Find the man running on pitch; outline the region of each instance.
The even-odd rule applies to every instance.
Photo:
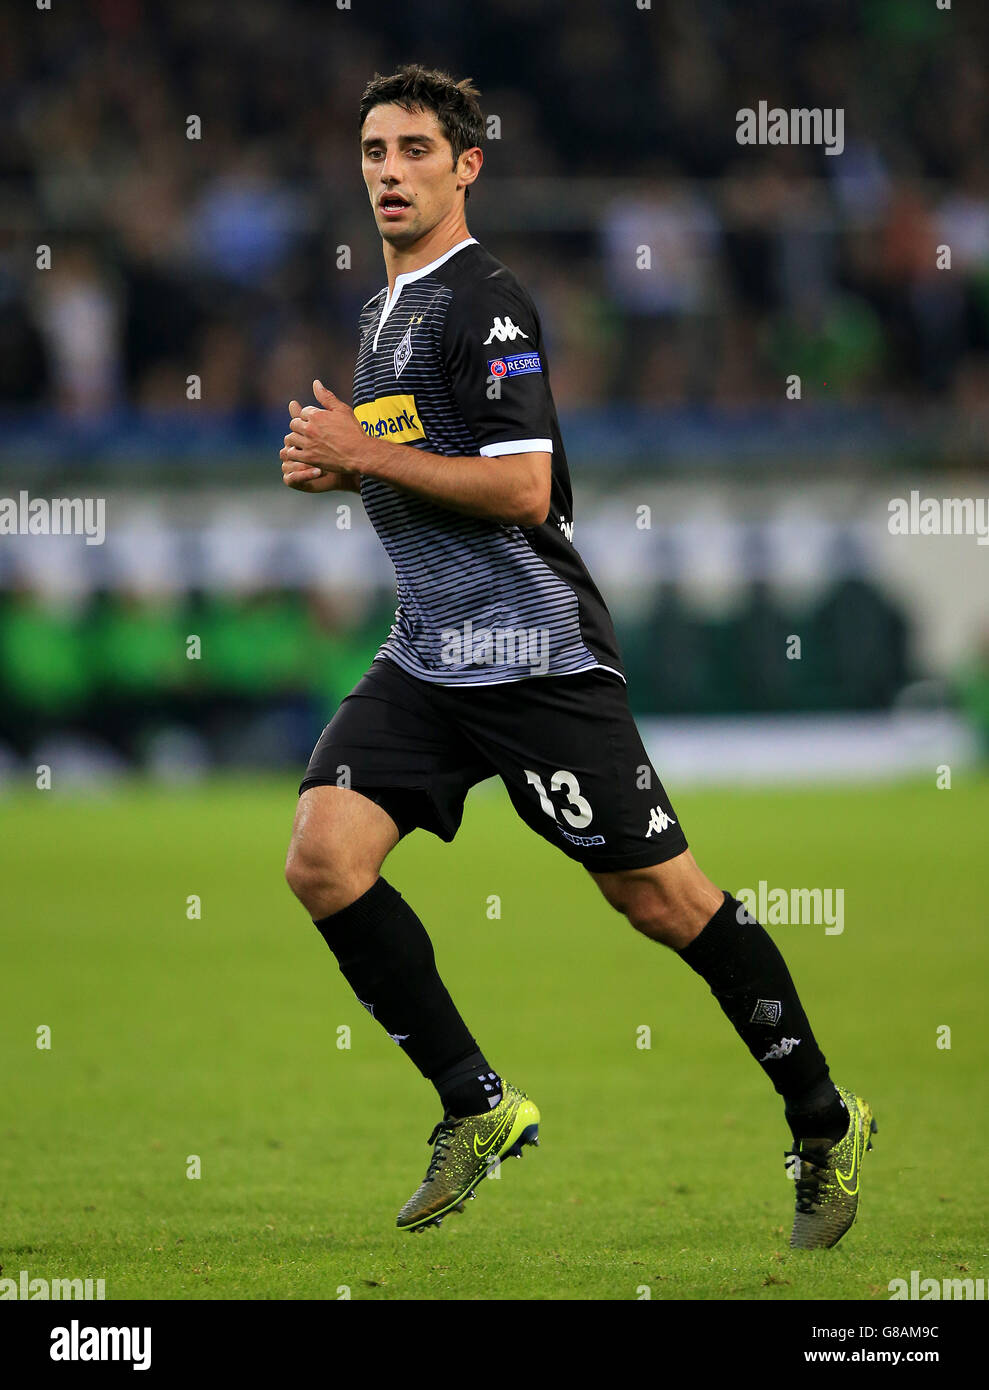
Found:
[[[357,491],[395,567],[399,602],[395,622],[375,661],[321,734],[303,782],[285,873],[359,999],[437,1090],[444,1114],[428,1141],[435,1147],[425,1178],[398,1215],[398,1227],[417,1231],[463,1205],[494,1161],[537,1141],[539,1110],[485,1056],[441,982],[428,934],[413,910],[379,872],[398,840],[419,827],[452,841],[472,785],[498,774],[522,820],[590,873],[606,898],[641,933],[674,949],[703,979],[782,1099],[795,1144],[786,1157],[797,1183],[793,1247],[833,1246],[855,1219],[861,1155],[875,1129],[869,1105],[834,1084],[780,952],[763,928],[701,871],[629,713],[620,653],[608,611],[573,544],[572,496],[538,314],[518,279],[468,234],[464,204],[482,166],[483,119],[472,84],[414,64],[369,82],[359,107],[363,175],[382,242],[388,285],[362,308],[352,410],[316,380],[316,406],[290,405],[291,425],[281,453],[284,483],[301,491]]]

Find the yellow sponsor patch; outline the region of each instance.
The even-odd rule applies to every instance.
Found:
[[[418,414],[413,394],[397,394],[378,398],[374,401],[354,407],[354,412],[367,435],[377,438],[385,438],[393,442],[402,443],[426,437]]]

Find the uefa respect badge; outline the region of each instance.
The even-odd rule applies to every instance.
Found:
[[[488,361],[489,374],[496,379],[534,373],[542,373],[541,356],[537,353],[528,353],[496,358]]]

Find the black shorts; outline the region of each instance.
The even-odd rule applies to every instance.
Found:
[[[604,872],[659,864],[683,852],[688,844],[667,795],[646,754],[628,705],[624,682],[601,669],[558,677],[536,677],[493,686],[448,687],[417,680],[387,658],[375,660],[324,730],[312,754],[299,794],[316,785],[345,785],[382,805],[404,835],[419,826],[450,842],[460,826],[468,789],[493,775],[501,776],[518,815],[534,830],[590,870]]]

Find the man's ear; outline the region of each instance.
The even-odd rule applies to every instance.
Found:
[[[465,201],[469,194],[469,186],[476,180],[480,173],[484,158],[483,151],[478,147],[474,147],[470,150],[462,153],[455,166],[459,177],[466,180],[465,185]],[[464,162],[469,155],[476,156],[476,162],[472,160],[466,166]]]

